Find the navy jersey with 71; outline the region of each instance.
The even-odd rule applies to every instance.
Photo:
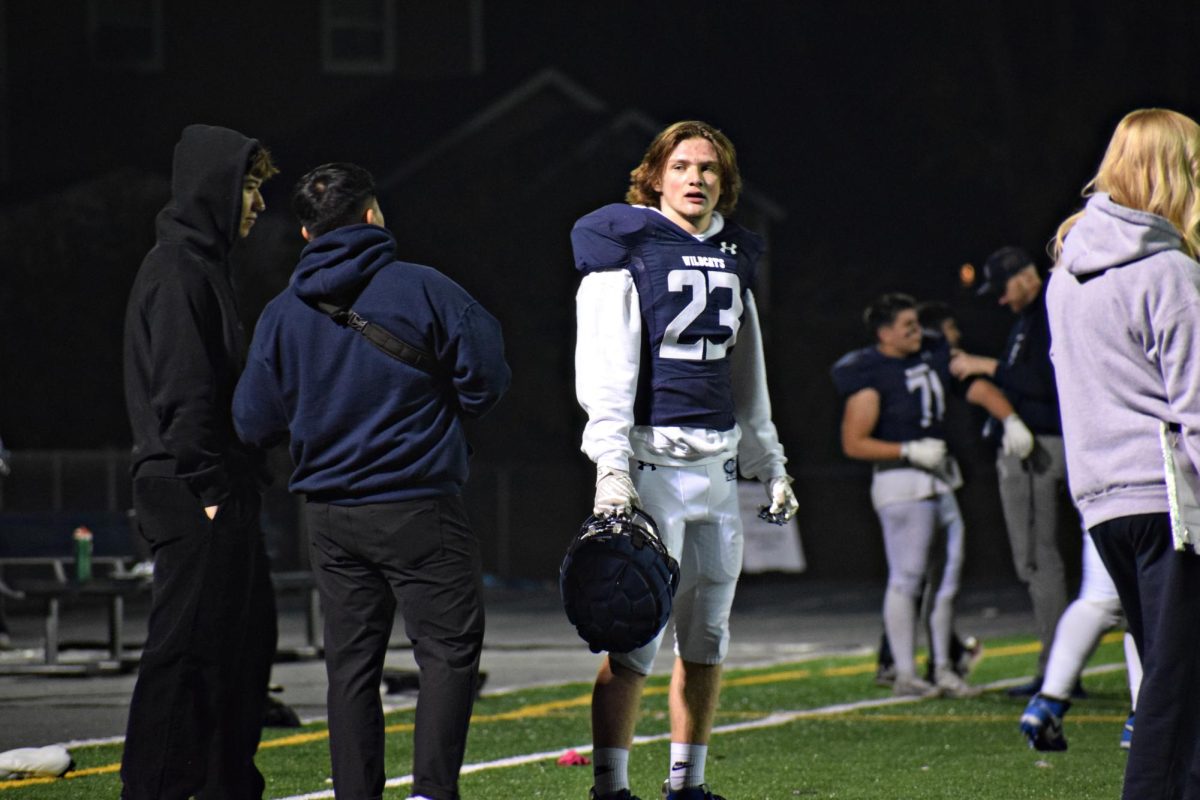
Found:
[[[939,339],[931,349],[923,349],[914,355],[903,358],[886,356],[873,346],[850,352],[837,361],[832,369],[832,378],[840,396],[844,399],[866,388],[874,388],[880,394],[880,415],[872,436],[878,439],[891,442],[902,442],[923,438],[945,439],[943,420],[946,404],[946,388],[955,385],[949,373],[949,349],[945,339]]]
[[[571,233],[576,267],[582,273],[625,269],[631,274],[639,295],[643,334],[643,354],[633,418],[636,425],[698,427],[724,431],[734,427],[733,398],[729,357],[736,342],[743,315],[745,293],[751,288],[764,244],[759,236],[727,220],[719,232],[702,242],[653,209],[612,203],[579,219]]]

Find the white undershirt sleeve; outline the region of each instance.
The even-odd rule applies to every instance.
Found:
[[[577,400],[588,416],[582,439],[582,451],[598,465],[628,471],[632,450],[629,439],[640,364],[642,330],[638,292],[631,275],[625,269],[588,273],[582,280],[576,297],[577,333],[575,360]]]
[[[736,344],[731,355],[732,386],[734,398],[734,415],[741,432],[738,455],[739,469],[743,476],[764,481],[786,474],[786,459],[773,421],[767,384],[761,333],[756,307],[752,292],[747,289],[744,299],[744,313]]]

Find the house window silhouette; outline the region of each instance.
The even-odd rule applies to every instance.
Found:
[[[157,72],[163,69],[164,60],[162,0],[87,0],[87,31],[92,62],[101,66],[140,72]]]
[[[321,0],[322,63],[324,71],[333,74],[389,74],[395,70],[395,0]]]

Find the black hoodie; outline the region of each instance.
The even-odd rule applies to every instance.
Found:
[[[156,217],[156,244],[143,260],[127,304],[124,333],[124,387],[133,437],[133,477],[160,476],[184,478],[205,507],[223,503],[236,483],[249,483],[254,458],[233,432],[230,408],[234,387],[244,366],[245,335],[239,322],[227,256],[239,237],[243,182],[249,161],[259,143],[230,129],[194,124],[185,128],[174,152],[171,200]]]

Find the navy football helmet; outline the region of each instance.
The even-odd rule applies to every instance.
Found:
[[[593,652],[629,653],[652,641],[669,619],[674,595],[680,579],[678,565],[660,540],[654,520],[642,510],[634,508],[631,514],[588,518],[569,548],[560,568],[560,590],[567,617]]]

